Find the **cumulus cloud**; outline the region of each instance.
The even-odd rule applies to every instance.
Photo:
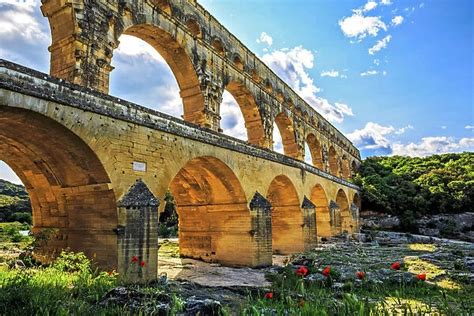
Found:
[[[394,143],[392,147],[392,155],[415,156],[425,156],[435,154],[440,154],[454,152],[470,151],[474,151],[474,138],[463,138],[457,141],[453,137],[440,136],[436,137],[423,137],[420,142],[416,143],[412,142],[408,144]]]
[[[48,20],[42,16],[39,7],[39,1],[0,1],[0,58],[5,59],[46,72],[49,70],[49,56],[48,47],[51,41]]]
[[[378,4],[377,3],[377,2],[370,0],[364,5],[363,11],[366,12],[370,11],[376,8]]]
[[[229,135],[242,140],[247,140],[247,135],[244,118],[237,102],[229,92],[225,91],[223,95],[223,100],[220,108],[221,122],[221,127],[226,135]]]
[[[394,132],[396,133],[394,134],[401,135],[399,134],[403,134],[408,130],[413,129],[414,127],[410,125],[407,125],[407,126],[400,128]]]
[[[403,23],[404,19],[404,17],[399,15],[400,16],[396,16],[391,19],[392,25],[397,26]]]
[[[465,128],[466,129],[474,130],[474,126],[472,125],[466,125]]]
[[[378,35],[379,31],[382,30],[386,31],[387,27],[385,23],[381,20],[381,17],[371,16],[364,16],[360,10],[355,10],[352,16],[346,17],[339,21],[339,25],[343,33],[346,37],[353,38],[360,40],[368,36],[369,35],[374,37]]]
[[[278,50],[263,56],[262,60],[272,69],[304,99],[314,108],[329,120],[335,122],[342,122],[345,116],[350,116],[354,114],[348,105],[340,106],[331,103],[326,99],[315,95],[321,90],[314,83],[307,70],[313,68],[314,64],[314,56],[312,52],[300,46],[289,49]]]
[[[385,137],[397,130],[392,126],[383,126],[373,122],[367,122],[364,128],[356,130],[346,136],[354,143],[354,144],[362,149],[384,149],[391,150],[391,146],[390,141]]]
[[[377,41],[377,43],[372,47],[368,49],[368,53],[371,55],[373,55],[377,52],[385,48],[386,48],[392,37],[391,35],[388,35],[381,40]]]
[[[259,35],[261,36],[256,40],[258,44],[259,43],[264,43],[270,46],[273,44],[273,38],[265,32],[263,32]]]

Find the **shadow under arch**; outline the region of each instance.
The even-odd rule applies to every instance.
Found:
[[[289,254],[297,252],[304,251],[303,220],[303,214],[300,205],[297,192],[291,180],[286,175],[279,175],[274,178],[269,187],[267,193],[267,200],[272,204],[272,241],[273,253],[282,254]]]
[[[150,45],[161,55],[168,65],[175,77],[179,87],[183,105],[183,120],[200,125],[205,124],[204,109],[204,97],[201,91],[201,87],[199,79],[190,57],[180,43],[169,33],[165,30],[155,25],[147,24],[135,24],[127,27],[122,34],[133,36],[138,38],[144,41]]]
[[[253,96],[247,88],[243,84],[236,81],[231,81],[226,87],[226,89],[234,98],[239,106],[244,119],[247,133],[247,138],[249,143],[263,147],[267,147],[268,146],[263,125],[262,117],[261,117],[259,109]]]
[[[322,155],[322,151],[320,143],[314,134],[309,134],[306,139],[306,142],[308,145],[311,156],[313,166],[321,170],[324,170]]]
[[[230,167],[216,157],[204,156],[191,159],[181,168],[170,183],[169,188],[175,200],[179,219],[179,247],[181,256],[199,259],[209,262],[219,262],[226,265],[243,266],[251,266],[254,262],[252,257],[254,242],[252,234],[248,233],[252,230],[251,216],[248,209],[246,196],[240,182]]]
[[[345,232],[352,232],[353,230],[353,224],[349,206],[349,201],[346,194],[345,193],[342,189],[339,189],[336,196],[336,203],[338,204],[340,212],[340,220],[336,220],[336,224],[338,221],[341,225],[336,226],[336,232],[339,233],[347,231]]]
[[[311,200],[316,206],[316,218],[317,232],[318,236],[323,237],[331,237],[331,228],[329,208],[329,204],[326,193],[324,189],[320,184],[316,184],[311,191]]]
[[[100,160],[89,146],[79,137],[70,130],[56,121],[33,111],[8,107],[0,107],[0,159],[10,166],[24,184],[30,196],[33,215],[33,232],[54,231],[53,237],[36,252],[39,258],[45,261],[50,260],[52,255],[57,254],[63,249],[68,248],[74,251],[81,251],[98,263],[100,267],[107,269],[117,268],[117,239],[114,231],[118,222],[115,192],[110,188],[110,179]]]
[[[275,117],[275,122],[277,126],[281,136],[283,145],[284,154],[293,158],[302,159],[302,154],[299,149],[296,138],[296,136],[292,121],[290,119],[286,114],[282,112]]]

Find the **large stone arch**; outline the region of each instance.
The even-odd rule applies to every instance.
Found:
[[[238,179],[232,170],[224,162],[214,157],[206,156],[191,159],[180,169],[171,182],[169,188],[175,199],[179,218],[180,252],[182,256],[199,259],[210,262],[219,262],[224,264],[233,265],[249,266],[254,264],[253,251],[253,236],[248,232],[252,230],[250,215],[244,191]]]
[[[296,158],[300,158],[300,152],[296,137],[295,129],[291,120],[283,111],[275,117],[275,122],[277,126],[281,136],[283,145],[284,154],[291,157]]]
[[[331,145],[329,148],[328,154],[329,168],[330,173],[335,176],[339,176],[339,169],[338,156],[336,151],[334,147]]]
[[[155,25],[147,24],[131,25],[125,28],[122,34],[134,36],[146,42],[150,45],[161,55],[168,65],[175,77],[180,89],[180,94],[183,104],[183,116],[184,120],[195,123],[201,123],[204,110],[204,97],[201,91],[200,81],[190,57],[182,46],[170,33]]]
[[[273,253],[288,254],[304,250],[303,229],[302,230],[303,221],[303,217],[297,192],[294,185],[288,177],[284,175],[279,175],[272,180],[267,192],[267,200],[272,204],[272,237]]]
[[[346,231],[348,232],[352,232],[353,228],[352,217],[350,211],[350,206],[348,198],[344,190],[340,189],[339,189],[336,196],[336,202],[339,207],[340,213],[340,226],[336,228],[338,233]]]
[[[264,147],[266,146],[265,131],[264,132],[263,121],[260,112],[254,97],[244,84],[237,81],[232,81],[227,84],[226,89],[234,98],[238,104],[243,115],[247,132],[247,138],[249,143]]]
[[[324,170],[324,168],[322,156],[322,150],[320,142],[318,140],[314,134],[309,134],[306,139],[306,142],[308,145],[311,156],[313,166],[321,170]]]
[[[323,237],[327,237],[331,236],[331,228],[329,208],[329,202],[326,193],[324,189],[320,184],[316,184],[311,191],[311,200],[316,206],[316,215],[317,235]]]
[[[27,110],[9,107],[0,107],[0,159],[6,162],[24,183],[30,196],[33,213],[33,231],[37,233],[49,231],[53,234],[46,244],[39,248],[37,254],[43,260],[48,261],[54,253],[59,253],[61,249],[69,248],[73,251],[82,251],[90,258],[95,260],[102,268],[117,268],[117,239],[113,230],[117,227],[118,220],[115,194],[111,187],[109,177],[100,160],[88,145],[70,130],[59,123],[43,115]]]

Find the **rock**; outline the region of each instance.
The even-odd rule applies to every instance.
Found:
[[[194,316],[195,315],[204,315],[209,316],[220,315],[222,307],[220,302],[215,300],[209,299],[200,300],[195,297],[189,297],[185,304],[184,312],[178,315]]]
[[[137,290],[124,287],[116,287],[107,293],[98,304],[102,306],[106,306],[115,305],[128,307],[131,311],[140,312],[147,314],[168,315],[171,309],[170,306],[172,299],[169,295],[162,293],[157,294],[153,299],[149,299],[149,294],[142,293]]]
[[[322,285],[325,283],[326,279],[326,277],[321,274],[317,273],[313,274],[311,274],[308,276],[304,278],[304,279],[310,283],[315,284]]]

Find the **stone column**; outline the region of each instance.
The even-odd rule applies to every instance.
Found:
[[[158,246],[158,211],[159,201],[151,192],[143,181],[139,179],[120,200],[118,204],[119,225],[116,230],[118,237],[118,265],[119,273],[125,281],[134,282],[145,282],[155,280],[157,276]]]
[[[316,215],[316,207],[305,195],[303,201],[301,208],[303,212],[303,229],[304,247],[305,251],[313,249],[317,246],[317,238]]]
[[[271,203],[263,197],[260,193],[256,192],[253,197],[249,205],[252,223],[252,229],[250,232],[254,240],[256,249],[255,254],[255,262],[254,266],[267,266],[272,264],[272,232],[271,209]]]
[[[355,203],[351,203],[351,207],[350,208],[353,221],[354,225],[354,231],[359,231],[359,208]]]
[[[341,232],[341,220],[340,207],[335,201],[331,200],[329,204],[330,216],[331,229],[333,233],[333,235]]]
[[[202,121],[200,125],[211,129],[217,131],[222,132],[220,125],[221,116],[220,115],[220,106],[222,102],[222,97],[224,90],[224,85],[222,79],[217,76],[216,75],[205,70],[198,70],[198,75],[201,87],[202,94],[204,98],[203,123]]]

